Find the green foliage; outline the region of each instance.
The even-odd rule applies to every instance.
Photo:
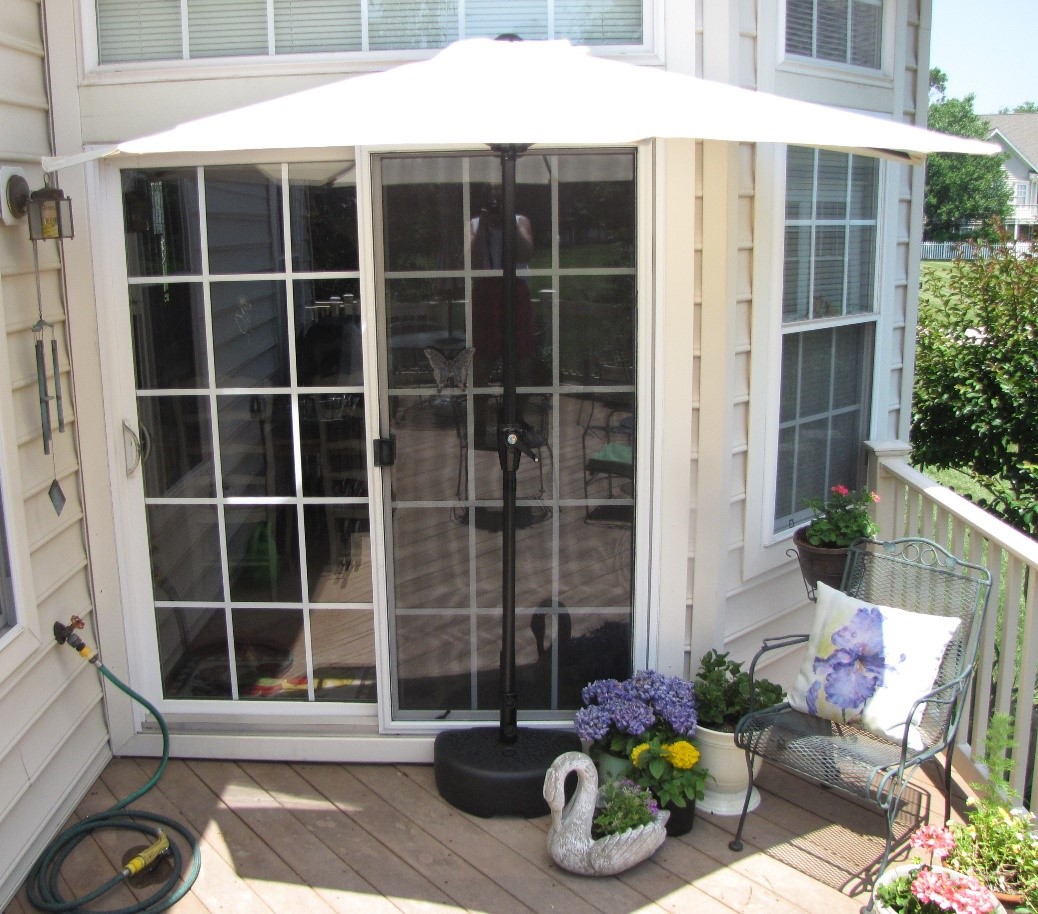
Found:
[[[1038,530],[1038,392],[1038,252],[1018,253],[1001,244],[986,259],[956,260],[946,273],[927,273],[920,302],[912,433],[914,463],[967,470],[991,495],[978,499],[980,504],[1030,536]]]
[[[729,659],[729,653],[720,653],[712,649],[703,656],[695,681],[696,702],[699,723],[712,729],[734,731],[735,724],[751,709],[751,684],[749,673],[743,670],[743,664]],[[767,708],[784,700],[785,690],[779,685],[764,678],[754,679],[752,707],[757,708]]]
[[[814,498],[807,499],[807,505],[813,510],[813,519],[805,530],[805,536],[811,545],[832,548],[847,547],[857,539],[872,536],[878,531],[878,527],[868,512],[870,506],[879,501],[879,496],[865,488],[854,492],[841,484],[832,487],[828,499]]]
[[[877,900],[899,914],[919,914],[922,910],[922,906],[912,893],[911,886],[914,877],[914,873],[902,875],[895,879],[878,886],[875,893]]]
[[[705,767],[699,765],[700,753],[694,745],[684,739],[666,743],[657,736],[635,747],[630,756],[634,769],[631,777],[640,786],[649,790],[664,807],[669,803],[684,809],[688,800],[703,799],[709,773]]]
[[[949,826],[956,844],[944,864],[961,872],[973,874],[994,891],[1025,895],[1024,905],[1016,910],[1033,914],[1038,911],[1038,837],[1031,829],[1034,820],[1025,809],[1009,809],[1018,798],[1011,789],[1009,778],[1013,765],[1011,753],[1014,745],[1010,737],[1011,721],[1006,713],[993,714],[985,744],[985,753],[979,760],[988,770],[988,782],[973,785],[977,798],[970,798],[966,824],[952,822]]]
[[[605,783],[600,789],[596,815],[593,821],[593,837],[597,839],[611,834],[618,834],[632,828],[650,824],[653,820],[658,807],[651,793],[626,779]]]
[[[1038,113],[1038,104],[1032,101],[1027,101],[1010,108],[1004,108],[999,111],[1000,114],[1020,113]]]
[[[929,156],[926,168],[924,211],[926,237],[931,240],[960,240],[969,232],[976,232],[976,225],[982,226],[981,236],[990,235],[988,227],[994,219],[1005,221],[1011,214],[1009,187],[1001,167],[1007,156],[987,156],[941,153]],[[974,95],[967,95],[964,99],[946,98],[947,75],[936,68],[930,71],[931,90],[939,93],[939,98],[929,107],[928,124],[930,129],[959,136],[985,139],[990,132],[990,124],[973,111]]]

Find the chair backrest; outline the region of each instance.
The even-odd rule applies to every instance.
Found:
[[[991,575],[986,568],[959,559],[939,545],[923,538],[906,538],[888,541],[859,540],[850,546],[842,587],[844,592],[876,604],[896,607],[912,612],[960,618],[961,622],[946,650],[934,687],[940,687],[972,669],[977,657],[991,583]],[[969,689],[964,688],[955,704],[928,702],[919,728],[926,746],[934,746],[943,742],[957,727]]]

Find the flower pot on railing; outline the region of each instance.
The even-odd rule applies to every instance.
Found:
[[[841,585],[848,552],[848,547],[839,547],[835,548],[815,546],[806,540],[806,528],[800,528],[794,533],[793,540],[799,565],[812,600],[819,581],[839,590]]]

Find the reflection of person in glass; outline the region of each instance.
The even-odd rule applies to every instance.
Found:
[[[499,366],[503,351],[503,280],[501,275],[503,236],[502,211],[502,190],[500,185],[491,185],[484,205],[470,221],[472,269],[499,271],[497,276],[478,276],[473,283],[472,313],[474,357],[473,373],[476,386],[487,386],[495,367]],[[534,327],[529,287],[525,280],[517,278],[515,287],[516,317],[517,382],[521,385],[530,383],[532,358],[534,347]],[[533,238],[531,222],[527,216],[516,212],[516,268],[520,271],[527,268],[533,251]]]

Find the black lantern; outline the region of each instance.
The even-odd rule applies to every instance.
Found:
[[[30,196],[28,207],[28,220],[30,237],[33,241],[67,239],[74,237],[74,233],[71,202],[59,188],[45,187],[33,192]]]

